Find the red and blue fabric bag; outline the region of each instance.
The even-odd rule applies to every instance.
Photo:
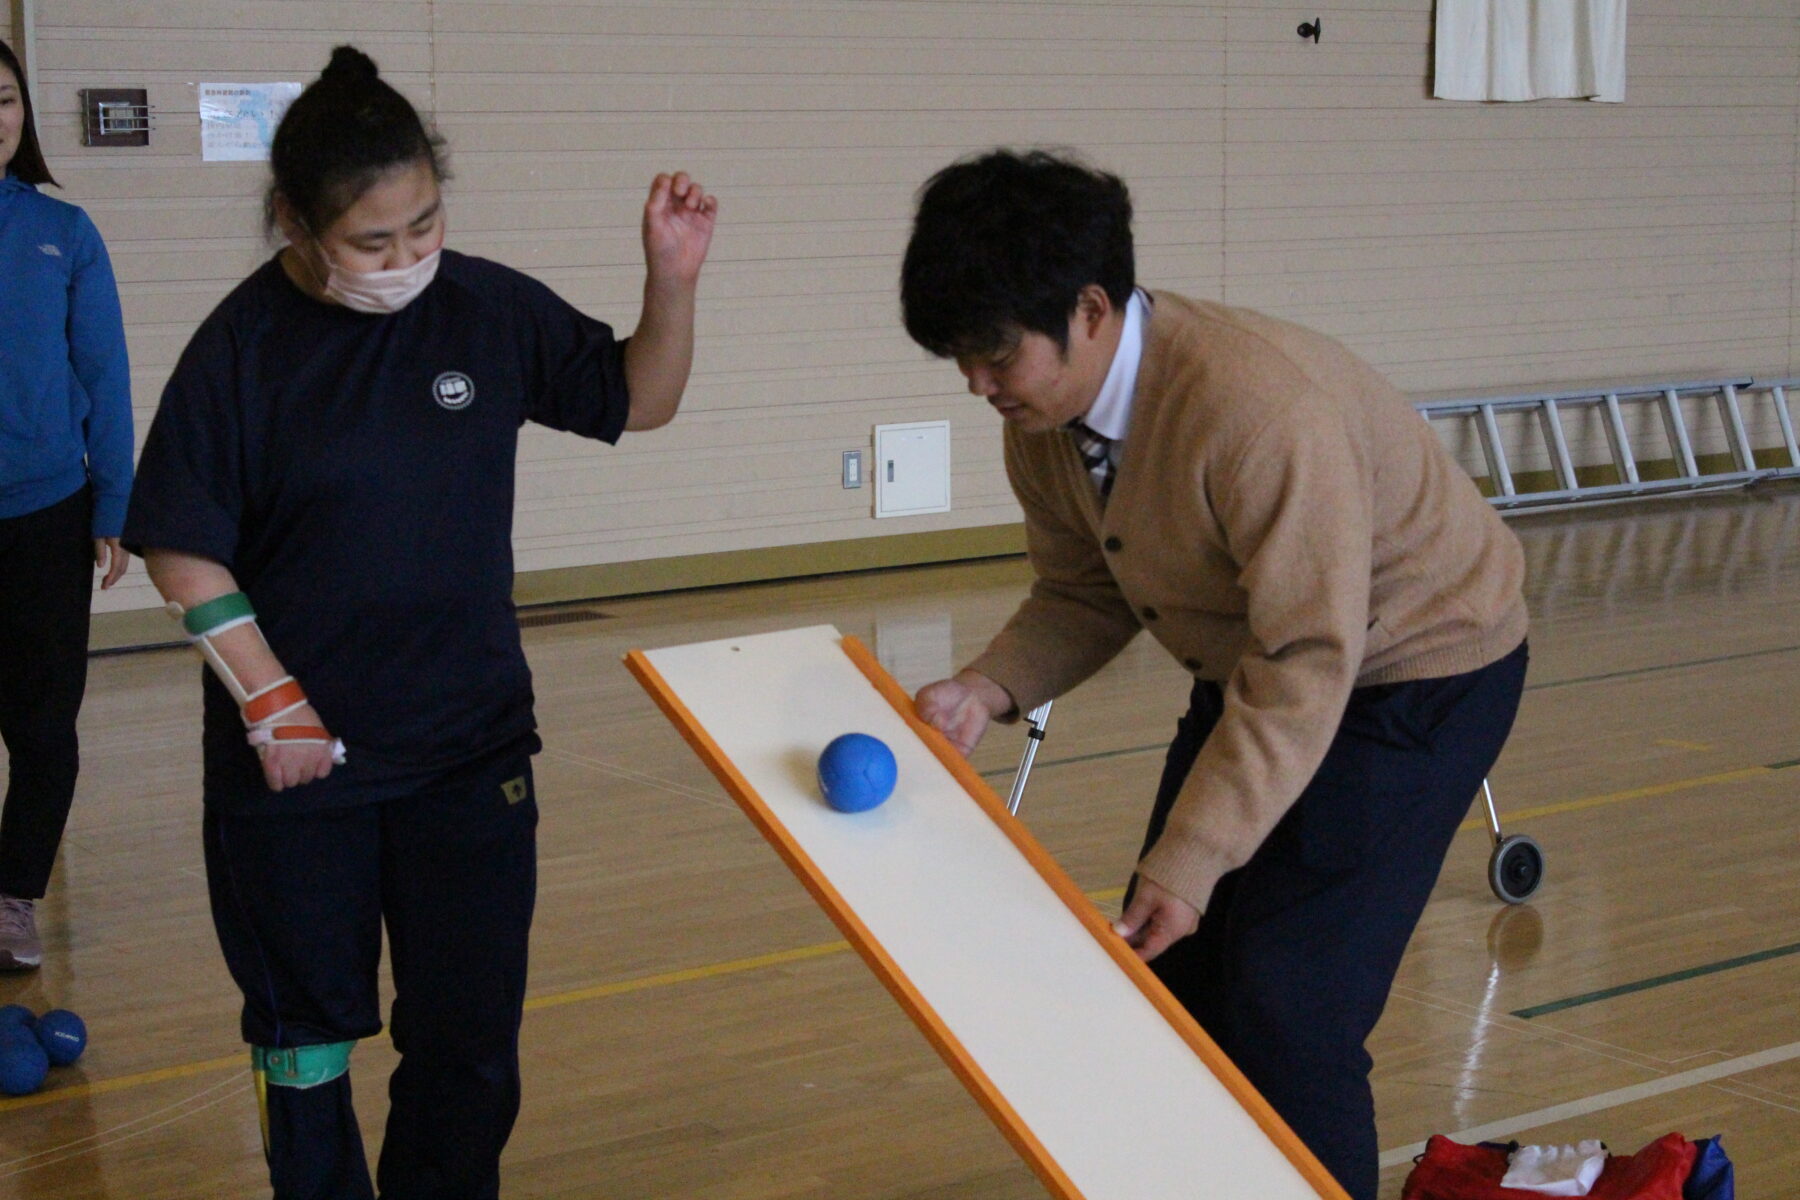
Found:
[[[1589,1200],[1734,1200],[1731,1166],[1715,1138],[1697,1145],[1672,1132],[1630,1156],[1609,1156],[1606,1166],[1588,1194]],[[1402,1200],[1543,1200],[1541,1193],[1501,1186],[1514,1145],[1481,1144],[1469,1147],[1437,1134],[1431,1138],[1404,1185]]]

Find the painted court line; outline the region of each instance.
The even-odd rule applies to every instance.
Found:
[[[1800,953],[1800,942],[1690,968],[1513,1011],[1510,1015],[1527,1020],[1640,991]]]
[[[523,1004],[526,1012],[756,970],[847,952],[850,948],[847,942],[837,941],[647,976],[566,992],[530,998]],[[0,1099],[0,1113],[80,1098],[91,1097],[192,1076],[247,1066],[247,1050],[231,1055],[109,1079],[60,1087],[23,1096]],[[361,1041],[366,1045],[380,1045],[390,1040],[386,1032]]]
[[[1132,756],[1155,751],[1166,752],[1167,744],[1160,744],[1122,748],[1042,761],[1036,764],[1038,769],[1063,766],[1120,757]],[[995,778],[1016,774],[1016,767],[1003,767],[980,772],[982,778]]]
[[[733,974],[845,952],[850,947],[842,941],[819,944],[533,998],[524,1005],[530,1011]],[[137,1087],[243,1066],[245,1055],[241,1052],[227,1056],[53,1089],[25,1096],[0,1099],[0,1113],[73,1099],[102,1095]],[[1800,759],[1680,780],[1507,813],[1508,822],[1662,795],[1699,787],[1754,778],[1800,764]],[[566,751],[548,751],[557,757],[716,804],[723,802],[689,788]],[[1122,897],[1122,887],[1088,894],[1098,903]],[[1486,829],[1485,821],[1474,820],[1459,827],[1463,830]],[[1133,752],[1120,751],[1062,761],[1078,761]]]
[[[1529,1025],[1510,1018],[1508,1014],[1492,1012],[1482,1005],[1455,1000],[1397,985],[1392,997],[1407,1000],[1422,1007],[1472,1022],[1471,1035],[1478,1045],[1485,1045],[1489,1038],[1500,1033],[1518,1034],[1533,1041],[1575,1050],[1588,1057],[1602,1059],[1629,1067],[1659,1075],[1675,1069],[1676,1061],[1648,1053],[1632,1050],[1604,1040],[1559,1029],[1552,1025]],[[1690,1055],[1678,1061],[1685,1062],[1695,1056]]]
[[[1613,672],[1526,685],[1525,691],[1549,690],[1590,683],[1618,680],[1694,667],[1713,665],[1792,653],[1800,650],[1800,644],[1700,658]]]
[[[757,956],[648,976],[528,999],[523,1006],[527,1012],[750,971],[847,952],[850,944],[840,940]]]
[[[594,769],[617,778],[646,785],[673,794],[702,801],[710,805],[735,812],[735,807],[723,798],[723,794],[691,787],[653,775],[618,766],[599,759],[563,749],[548,746],[541,752],[544,756]]]
[[[1591,683],[1617,680],[1690,668],[1800,652],[1800,645],[1790,645],[1648,666],[1620,671],[1526,684],[1524,691],[1529,692],[1558,689]],[[1167,743],[1157,743],[1042,761],[1035,765],[1038,769],[1167,750]],[[1016,767],[1003,767],[980,772],[984,779],[1014,774]],[[1795,760],[1778,766],[1800,765],[1800,760]]]
[[[1733,1080],[1715,1083],[1714,1089],[1723,1093],[1752,1101],[1760,1105],[1800,1114],[1800,1107],[1795,1104],[1795,1097],[1779,1091]]]
[[[173,1113],[152,1124],[130,1121],[106,1131],[41,1151],[0,1165],[0,1178],[11,1178],[77,1158],[91,1155],[110,1146],[135,1139],[186,1120],[200,1113],[236,1099],[252,1090],[252,1083],[246,1079],[216,1084],[162,1112]],[[200,1104],[207,1095],[223,1088],[227,1090]]]
[[[54,1088],[22,1096],[0,1100],[0,1113],[78,1098],[102,1095],[133,1088],[233,1068],[248,1069],[248,1053],[247,1049],[226,1056],[101,1080]]]
[[[1614,792],[1558,803],[1507,811],[1504,817],[1509,825],[1521,820],[1582,810],[1634,800],[1643,799],[1720,784],[1738,782],[1771,774],[1782,765],[1754,766]],[[1459,832],[1488,828],[1483,818],[1467,821],[1459,827]]]
[[[849,942],[839,940],[636,978],[527,999],[523,1007],[528,1012],[763,969],[849,952]],[[231,1055],[102,1080],[60,1087],[24,1096],[0,1099],[0,1113],[85,1097],[91,1097],[202,1074],[246,1067],[248,1053],[241,1051]],[[1121,887],[1087,893],[1098,904],[1122,898],[1125,889]],[[373,1046],[389,1039],[386,1033],[362,1041]]]
[[[1509,1138],[1517,1133],[1719,1080],[1800,1058],[1800,1041],[1541,1109],[1451,1133],[1451,1139],[1465,1144]],[[1383,1168],[1407,1163],[1426,1150],[1425,1141],[1384,1151],[1379,1162]]]
[[[1523,809],[1508,810],[1505,815],[1508,825],[1520,820],[1587,809],[1714,785],[1744,781],[1798,765],[1800,760],[1788,761],[1742,768]],[[1102,752],[1040,762],[1036,768],[1041,769],[1167,749],[1159,745]],[[1468,820],[1459,827],[1459,833],[1487,828],[1485,818]],[[1012,774],[1013,767],[982,772],[983,777],[994,777]]]

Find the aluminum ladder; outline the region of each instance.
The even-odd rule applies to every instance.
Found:
[[[1524,395],[1431,400],[1414,404],[1428,424],[1464,424],[1465,438],[1471,426],[1492,485],[1491,504],[1500,509],[1547,508],[1641,496],[1739,487],[1763,479],[1800,476],[1800,449],[1788,403],[1788,390],[1800,384],[1800,378],[1760,382],[1746,376],[1706,380],[1612,386]],[[1564,422],[1569,413],[1598,409],[1610,453],[1613,482],[1581,483]],[[1515,414],[1534,417],[1553,487],[1520,491],[1500,418]],[[1730,467],[1725,470],[1704,470],[1696,453],[1696,427],[1690,424],[1683,402],[1714,406]],[[1639,445],[1645,441],[1645,428],[1660,422],[1673,474],[1644,479],[1627,416],[1654,408],[1657,421],[1633,415]],[[1780,445],[1762,447],[1766,455],[1785,455],[1786,465],[1759,467],[1745,417],[1755,404],[1772,410],[1779,427]]]

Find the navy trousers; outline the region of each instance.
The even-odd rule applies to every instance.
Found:
[[[384,1200],[492,1200],[499,1195],[499,1160],[521,1102],[518,1045],[536,881],[536,807],[528,757],[521,754],[420,794],[355,807],[289,815],[228,815],[209,806],[203,828],[213,916],[228,968],[244,995],[242,1034],[250,1045],[287,1048],[367,1038],[381,1031],[377,975],[385,921],[396,992],[390,1030],[401,1059],[390,1080],[390,1110],[376,1178]],[[374,1195],[346,1075],[315,1088],[268,1088],[269,1162],[275,1200],[367,1200]]]
[[[30,900],[44,897],[75,791],[79,762],[77,722],[86,684],[90,602],[95,571],[89,487],[84,486],[68,498],[36,512],[0,520],[0,732],[9,753],[9,778],[0,826],[0,893]]]
[[[1523,646],[1481,670],[1451,677],[1355,689],[1323,764],[1296,803],[1246,864],[1222,877],[1194,935],[1175,944],[1152,964],[1155,972],[1355,1200],[1376,1200],[1378,1147],[1366,1040],[1382,1011],[1401,958],[1437,877],[1450,843],[1511,730],[1528,662]],[[1221,717],[1220,685],[1198,682],[1170,748],[1144,848],[1154,843],[1203,742]]]

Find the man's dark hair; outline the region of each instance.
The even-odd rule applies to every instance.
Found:
[[[1068,324],[1083,288],[1098,283],[1116,308],[1124,309],[1135,287],[1130,197],[1125,184],[1114,175],[1088,167],[1073,157],[1044,151],[998,149],[939,170],[920,190],[916,218],[902,267],[901,292],[904,325],[912,339],[939,357],[991,354],[1004,349],[1022,330],[1046,334],[1067,350]]]
[[[21,181],[35,185],[48,184],[58,186],[47,166],[35,126],[35,115],[24,69],[17,55],[5,41],[0,40],[0,65],[13,75],[18,85],[23,115],[23,123],[19,144],[6,171]]]
[[[389,171],[420,162],[428,164],[439,183],[446,179],[442,140],[430,132],[411,103],[380,77],[376,62],[353,46],[339,45],[319,78],[309,85],[285,112],[271,145],[272,182],[266,195],[265,216],[270,229],[275,225],[275,198],[283,197],[309,232],[318,237]]]

